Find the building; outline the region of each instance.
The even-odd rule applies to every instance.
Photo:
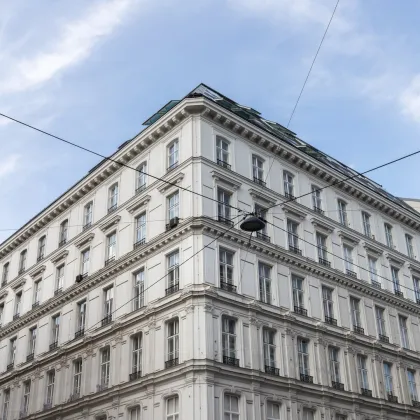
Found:
[[[370,180],[309,145],[280,125],[263,119],[256,110],[238,104],[202,84],[180,101],[172,101],[145,122],[146,128],[134,138],[120,146],[110,161],[105,159],[76,184],[0,245],[1,286],[0,293],[0,419],[172,420],[179,419],[216,420],[367,420],[420,418],[420,322],[420,214]],[[251,239],[237,227],[244,213],[255,210],[267,219],[266,229]]]

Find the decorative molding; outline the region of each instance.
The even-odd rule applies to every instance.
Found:
[[[386,258],[390,263],[391,264],[399,266],[397,267],[401,267],[404,265],[405,261],[395,255],[388,252],[387,252],[384,254]]]
[[[364,241],[363,240],[362,245],[365,249],[367,253],[370,253],[377,257],[380,257],[383,253],[385,251],[378,246],[376,246],[376,245],[366,241]]]
[[[105,222],[99,226],[100,229],[103,233],[119,223],[121,219],[121,216],[119,215],[115,215],[115,216]]]
[[[137,199],[131,204],[126,208],[129,213],[132,214],[142,207],[146,206],[152,197],[149,195],[143,195],[145,196],[141,196]]]
[[[42,265],[37,267],[29,273],[29,275],[31,278],[35,278],[39,276],[46,270],[46,266],[44,265]]]
[[[420,266],[416,265],[415,265],[411,262],[407,265],[408,269],[412,272],[416,273],[416,275],[420,275]]]
[[[0,295],[0,301],[6,298],[8,294],[8,290],[4,290]]]
[[[254,201],[262,201],[268,204],[269,205],[274,205],[277,201],[275,197],[270,195],[266,193],[262,193],[255,189],[251,188],[248,190],[250,195]]]
[[[214,170],[212,171],[211,172],[212,176],[217,182],[226,184],[231,188],[235,190],[239,189],[242,184],[236,180],[231,177],[229,177],[218,171]]]
[[[156,188],[159,192],[163,194],[164,193],[170,188],[174,187],[176,188],[178,184],[182,181],[184,177],[184,172],[180,172],[176,174],[157,185]]]
[[[12,289],[16,291],[18,289],[24,285],[25,285],[26,281],[26,279],[24,278],[19,281],[20,282],[15,283],[12,287]]]
[[[69,253],[69,251],[68,250],[64,250],[52,258],[52,263],[56,265],[56,264],[60,263],[63,260],[65,260]]]
[[[333,232],[334,230],[334,226],[325,221],[315,217],[311,217],[311,222],[316,229],[323,231],[328,234]]]
[[[286,214],[286,215],[290,215],[290,217],[293,217],[303,220],[307,215],[308,214],[299,209],[288,204],[284,204],[283,203],[282,208]]]
[[[94,238],[95,234],[92,232],[75,241],[74,245],[78,248],[84,247],[86,245],[91,242]]]
[[[343,241],[346,241],[350,243],[354,246],[358,244],[360,241],[360,239],[356,236],[348,232],[341,230],[340,230],[337,232],[340,237],[341,237]]]

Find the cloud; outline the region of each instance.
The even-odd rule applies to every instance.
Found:
[[[17,154],[12,154],[0,162],[0,178],[3,178],[17,171],[18,167],[18,161],[20,160],[21,156]]]
[[[420,122],[420,74],[416,74],[411,82],[401,93],[399,97],[399,101],[401,108],[402,113],[408,116],[417,122]]]
[[[77,65],[89,57],[95,47],[101,39],[109,35],[127,18],[131,16],[134,6],[138,4],[138,0],[113,0],[97,2],[81,19],[66,24],[54,43],[43,51],[39,51],[31,57],[16,59],[9,62],[6,70],[1,74],[0,93],[13,93],[25,91],[43,84],[68,68]]]

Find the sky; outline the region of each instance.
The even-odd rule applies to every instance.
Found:
[[[332,0],[76,0],[68,2],[0,0],[0,112],[11,116],[106,155],[112,154],[119,145],[143,129],[142,123],[169,100],[181,98],[202,82],[240,103],[257,109],[266,118],[286,125],[336,2]],[[300,102],[289,127],[302,139],[361,172],[413,151],[420,149],[420,57],[418,53],[420,2],[416,0],[341,0]],[[2,195],[0,210],[0,240],[5,239],[18,228],[86,174],[100,159],[94,156],[0,117],[0,183]],[[395,196],[420,198],[420,185],[416,181],[420,159],[419,155],[373,173],[369,176]]]

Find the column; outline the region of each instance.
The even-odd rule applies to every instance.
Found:
[[[264,370],[264,361],[261,365],[261,359],[263,359],[263,352],[261,340],[261,323],[254,318],[250,318],[250,340],[251,362],[251,368],[254,369],[260,370],[260,369]]]

